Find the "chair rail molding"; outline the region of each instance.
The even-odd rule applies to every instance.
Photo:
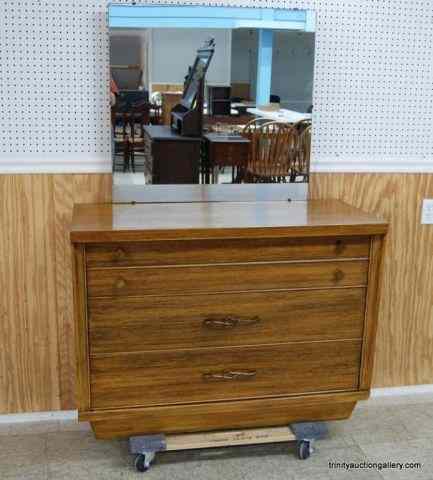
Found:
[[[355,156],[339,155],[315,158],[313,152],[311,164],[311,171],[319,173],[412,173],[433,173],[433,155],[422,159],[409,155],[400,157],[379,155],[363,155]]]
[[[111,164],[111,154],[83,153],[63,153],[0,153],[0,174],[36,174],[87,173],[111,173],[112,169]]]
[[[49,174],[74,173],[112,173],[111,155],[106,153],[62,153],[0,153],[0,174],[32,174],[45,173]],[[315,158],[313,151],[311,166],[311,172],[317,173],[433,173],[433,156],[421,159],[409,156],[372,156],[367,154],[356,156],[339,155]]]

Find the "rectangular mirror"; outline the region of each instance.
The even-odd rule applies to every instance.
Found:
[[[114,201],[122,202],[137,201],[252,200],[265,198],[279,200],[283,198],[306,199],[310,170],[315,38],[314,15],[311,11],[198,6],[110,5],[109,10],[110,43],[113,191]]]

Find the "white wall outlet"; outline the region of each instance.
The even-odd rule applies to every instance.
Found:
[[[423,202],[422,214],[421,223],[424,224],[433,224],[433,199],[424,199]]]

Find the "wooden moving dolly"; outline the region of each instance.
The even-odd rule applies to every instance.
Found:
[[[134,465],[138,472],[147,472],[155,458],[157,452],[213,448],[233,446],[239,446],[288,442],[296,442],[296,450],[298,458],[304,460],[310,457],[313,452],[313,440],[324,438],[327,434],[326,424],[322,422],[296,423],[286,427],[277,427],[222,431],[202,433],[166,435],[162,434],[158,435],[135,436],[129,438],[129,449],[131,454],[135,455]]]

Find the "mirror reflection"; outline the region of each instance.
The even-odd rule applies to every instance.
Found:
[[[314,60],[314,32],[288,29],[267,30],[250,28],[227,29],[223,28],[110,28],[111,108],[114,183],[119,185],[279,183],[308,182],[310,165],[311,125]]]

